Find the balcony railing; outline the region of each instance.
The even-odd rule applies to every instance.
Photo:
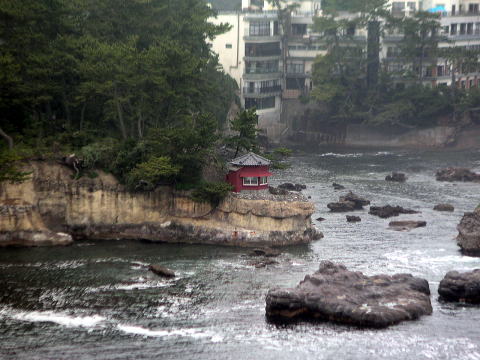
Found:
[[[281,85],[275,85],[275,86],[256,88],[243,87],[243,93],[246,94],[263,94],[279,92],[282,90]]]

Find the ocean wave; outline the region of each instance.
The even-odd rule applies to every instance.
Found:
[[[4,317],[20,321],[31,322],[49,322],[68,327],[85,327],[89,328],[97,326],[107,318],[98,315],[82,316],[76,316],[60,312],[48,311],[20,311],[13,309],[1,309],[0,314]]]
[[[320,157],[354,157],[352,158],[360,157],[364,155],[363,153],[352,153],[344,154],[336,153],[328,152],[330,153],[325,153],[317,155]]]
[[[146,337],[185,337],[202,338],[209,339],[213,342],[219,342],[223,341],[223,337],[210,331],[205,331],[201,329],[183,329],[161,330],[151,330],[140,326],[123,324],[118,324],[117,329],[125,333],[133,335],[138,335]]]

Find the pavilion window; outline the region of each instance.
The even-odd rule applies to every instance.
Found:
[[[262,177],[260,177],[260,185],[264,185],[268,184],[268,180],[266,176]]]
[[[258,177],[243,177],[243,185],[246,186],[258,186]]]

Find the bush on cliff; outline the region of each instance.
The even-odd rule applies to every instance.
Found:
[[[18,162],[22,158],[12,150],[0,149],[0,182],[7,181],[13,183],[19,183],[24,181],[28,179],[31,173],[22,171],[18,169]]]
[[[231,184],[224,182],[203,182],[193,191],[192,195],[192,199],[197,202],[209,202],[212,206],[216,206],[233,190],[233,186]]]
[[[172,162],[170,158],[166,156],[162,156],[158,157],[154,156],[147,161],[136,165],[136,167],[126,176],[126,184],[129,189],[134,191],[137,190],[152,190],[156,187],[163,184],[170,184],[180,171],[180,166],[172,164]]]

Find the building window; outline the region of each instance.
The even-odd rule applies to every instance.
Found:
[[[304,64],[303,62],[299,63],[289,62],[287,64],[287,73],[296,74],[304,74],[305,72],[304,68],[305,68]]]
[[[292,31],[292,35],[297,36],[302,36],[306,34],[307,32],[307,24],[292,24],[291,27]]]
[[[243,185],[246,186],[258,186],[258,177],[243,177]]]
[[[305,79],[301,78],[291,78],[287,77],[286,80],[286,89],[291,90],[303,90],[305,87]]]
[[[451,24],[450,29],[450,34],[452,35],[456,35],[457,33],[457,24]]]
[[[272,97],[262,98],[246,98],[245,101],[245,108],[248,109],[255,108],[258,110],[266,109],[275,108],[275,96],[270,96]]]
[[[473,35],[473,23],[467,23],[467,34],[469,35]]]
[[[227,44],[224,46],[228,49],[232,49],[232,44]]]
[[[252,57],[261,56],[272,56],[281,55],[280,44],[279,42],[271,42],[273,43],[258,44],[246,43],[245,46],[245,55],[248,56]]]
[[[270,36],[270,22],[260,21],[251,21],[249,25],[249,32],[250,36]]]
[[[460,26],[460,35],[465,35],[466,31],[466,23],[461,23]]]
[[[270,61],[247,61],[245,62],[246,68],[245,72],[247,73],[245,74],[258,74],[275,73],[279,72],[279,61],[277,60],[274,60]]]
[[[416,3],[414,2],[407,2],[407,7],[409,10],[414,12],[415,10],[416,12]]]
[[[268,178],[266,177],[260,177],[260,185],[264,185],[268,184]]]

